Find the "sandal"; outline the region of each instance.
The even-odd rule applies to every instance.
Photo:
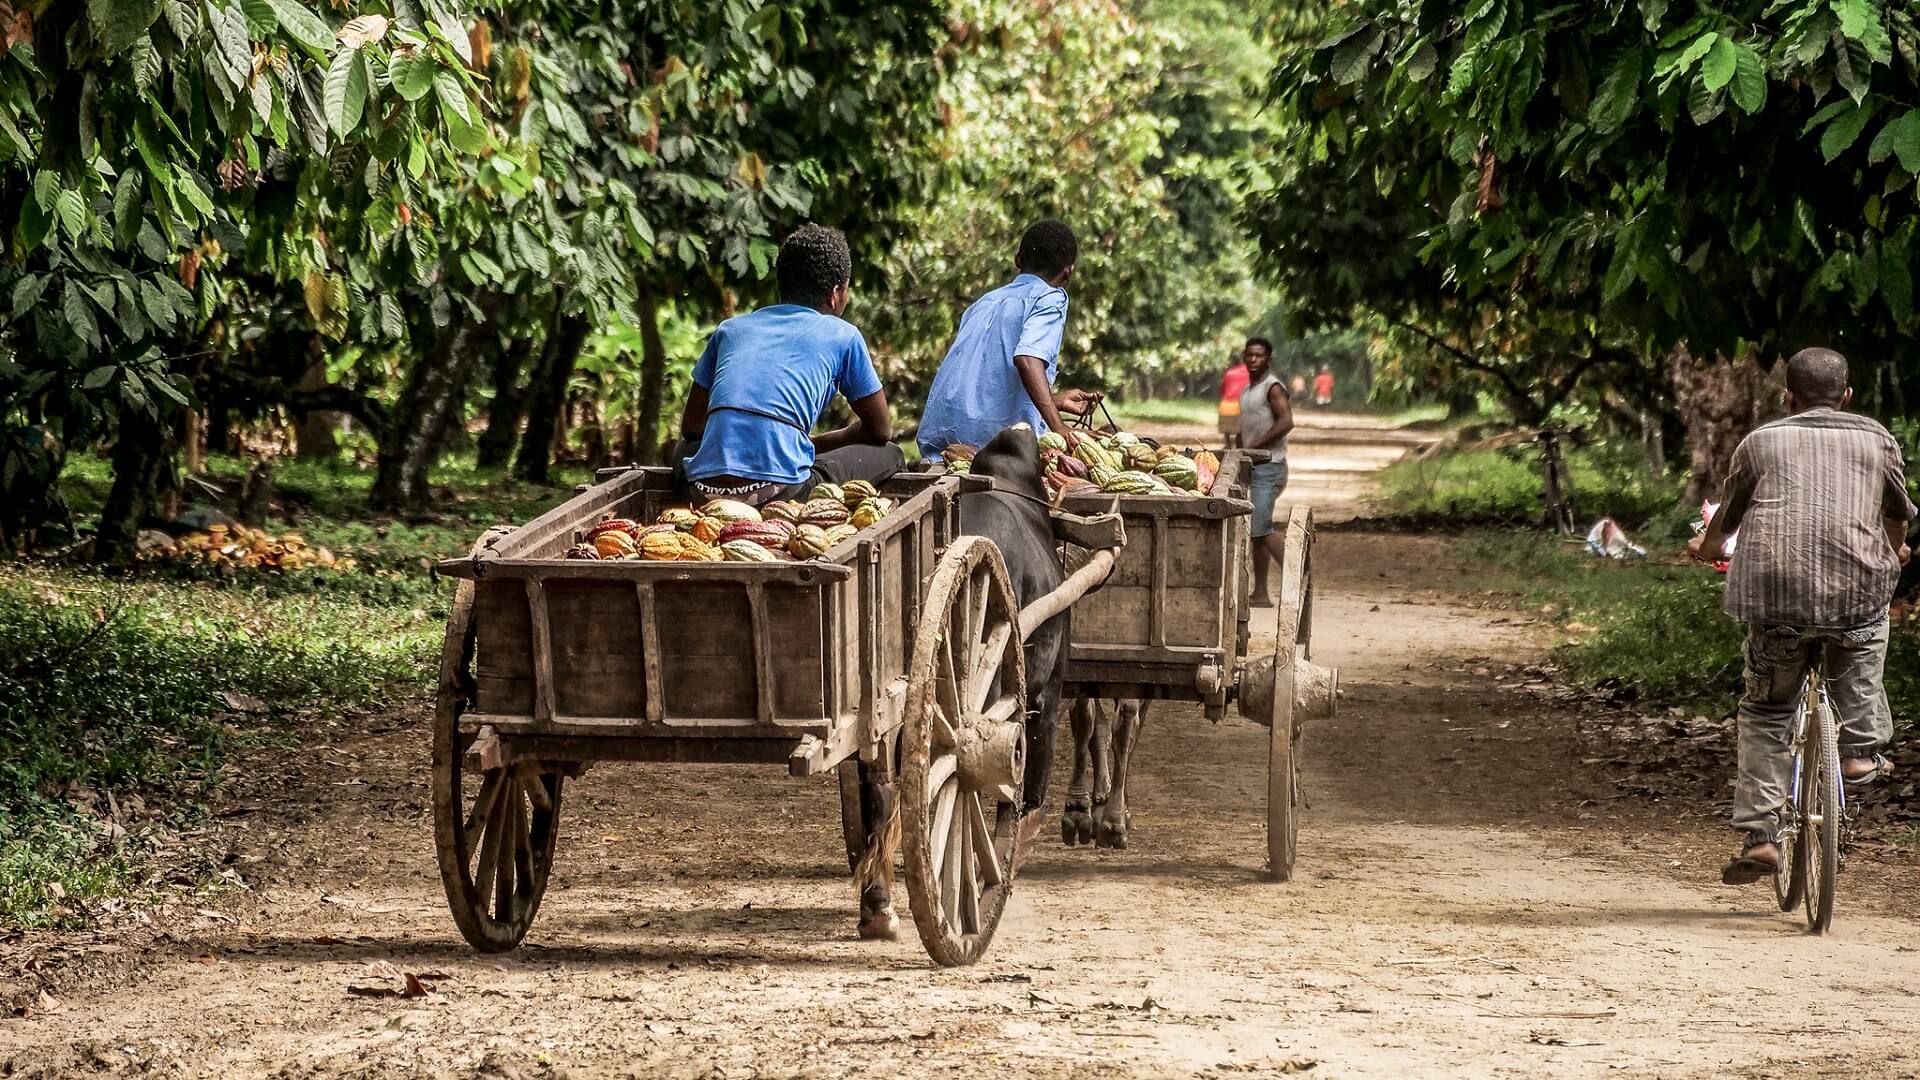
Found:
[[[1893,763],[1881,753],[1874,753],[1871,757],[1873,765],[1868,771],[1856,777],[1843,777],[1845,784],[1851,788],[1863,787],[1871,784],[1890,774],[1894,768]]]
[[[1722,882],[1728,885],[1745,885],[1772,877],[1779,867],[1777,851],[1773,859],[1760,858],[1750,854],[1756,848],[1763,846],[1774,846],[1775,842],[1761,838],[1758,834],[1749,834],[1740,854],[1730,861],[1722,870]]]

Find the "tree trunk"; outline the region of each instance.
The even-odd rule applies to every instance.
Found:
[[[644,458],[637,464],[659,464],[662,460],[656,455],[661,439],[660,432],[663,408],[664,387],[668,362],[658,323],[657,303],[650,283],[642,278],[638,285],[637,307],[642,343],[642,367],[635,421],[639,434],[638,442]]]
[[[1656,414],[1643,410],[1639,413],[1642,432],[1642,445],[1646,470],[1649,477],[1657,480],[1665,476],[1666,468],[1664,434],[1662,419]]]
[[[165,429],[137,410],[122,412],[120,430],[111,452],[114,480],[102,510],[94,548],[94,560],[111,565],[128,565],[134,560],[138,530],[157,502],[163,499],[171,481]]]
[[[526,409],[528,389],[522,376],[530,344],[524,341],[505,342],[495,355],[492,367],[494,397],[488,416],[487,428],[477,441],[476,462],[481,468],[505,466],[511,459],[519,438],[519,426]]]
[[[1448,389],[1445,399],[1447,407],[1447,420],[1456,420],[1475,415],[1478,411],[1478,393],[1472,386],[1455,383]]]
[[[418,509],[428,497],[428,473],[449,429],[463,407],[469,376],[478,354],[477,339],[503,301],[496,293],[480,298],[481,320],[462,314],[452,325],[442,330],[427,353],[415,361],[378,452],[376,477],[369,501],[372,508],[398,511]]]
[[[533,376],[527,404],[527,424],[514,470],[516,476],[530,482],[545,484],[549,479],[552,449],[558,420],[577,358],[592,328],[583,316],[555,313],[538,366]]]
[[[1672,380],[1675,408],[1685,429],[1691,469],[1685,497],[1690,505],[1719,498],[1734,450],[1749,431],[1778,413],[1778,387],[1749,355],[1732,360],[1722,357],[1695,358],[1682,344],[1669,356],[1669,373]]]
[[[328,460],[338,454],[338,432],[342,417],[341,413],[315,410],[302,415],[295,425],[296,458],[303,461]],[[320,335],[314,334],[308,336],[306,365],[296,390],[309,391],[324,389],[328,384],[325,345]]]

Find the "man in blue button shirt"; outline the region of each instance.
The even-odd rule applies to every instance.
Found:
[[[903,465],[902,451],[892,444],[889,408],[862,334],[840,317],[850,298],[850,252],[839,231],[809,223],[796,230],[782,245],[775,264],[780,303],[725,321],[714,331],[695,366],[681,428],[682,443],[676,455],[697,499],[732,498],[758,506],[775,499],[804,497],[819,482],[884,481]],[[837,391],[850,401],[855,420],[844,428],[816,435],[809,433]]]
[[[1053,392],[1068,305],[1064,284],[1071,276],[1077,256],[1077,242],[1068,225],[1049,218],[1030,226],[1023,235],[1016,258],[1018,276],[1010,283],[985,294],[963,313],[957,334],[932,384],[918,435],[921,452],[929,457],[955,442],[980,447],[1006,428],[1023,422],[1040,432],[1052,430],[1075,442],[1060,413],[1082,415],[1101,399],[1099,394],[1080,390]]]

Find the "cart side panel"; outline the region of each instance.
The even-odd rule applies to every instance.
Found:
[[[586,717],[638,717],[646,715],[645,660],[638,597],[634,589],[623,583],[556,578],[545,582],[554,683],[555,710],[558,715]]]
[[[1230,563],[1227,544],[1233,520],[1123,513],[1128,539],[1106,584],[1076,604],[1073,634],[1076,643],[1094,645],[1168,646],[1218,648],[1232,640],[1230,605],[1225,599]]]
[[[534,692],[530,619],[523,582],[513,579],[481,580],[476,585],[473,618],[477,630],[475,668],[478,712],[531,716]]]

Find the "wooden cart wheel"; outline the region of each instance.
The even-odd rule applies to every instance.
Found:
[[[1017,606],[997,546],[983,537],[962,537],[946,551],[931,580],[915,636],[903,722],[902,805],[905,879],[916,927],[929,955],[942,966],[970,964],[985,954],[1011,891],[1016,831],[1024,777],[1026,686]]]
[[[1311,513],[1296,507],[1288,521],[1278,609],[1276,653],[1272,671],[1267,824],[1269,874],[1277,881],[1289,881],[1296,861],[1299,805],[1299,753],[1301,714],[1330,716],[1337,689],[1337,674],[1307,663],[1310,649],[1312,609],[1311,550],[1312,536]]]
[[[433,735],[433,787],[435,838],[442,880],[454,920],[467,941],[481,952],[504,952],[516,946],[530,927],[547,885],[554,852],[563,776],[528,762],[479,769],[469,768],[468,756],[477,736],[458,730],[458,719],[474,702],[474,583],[463,580],[457,588],[444,643]]]

